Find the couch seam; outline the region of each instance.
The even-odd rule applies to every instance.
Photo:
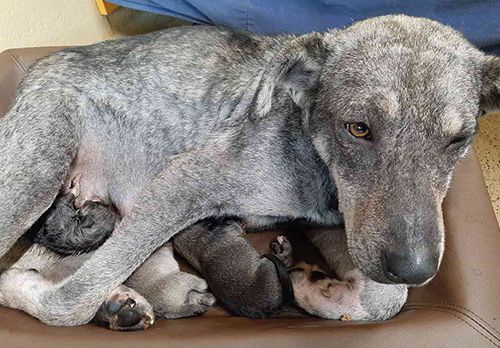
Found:
[[[461,314],[469,319],[476,324],[493,337],[497,340],[500,341],[500,337],[498,337],[495,333],[491,332],[488,328],[484,327],[484,324],[480,322],[475,318],[468,314],[460,311],[456,309],[447,307],[445,306],[441,307],[424,305],[414,304],[415,305],[409,304],[407,306],[414,309],[418,308],[431,309],[442,309],[456,312],[457,313]],[[477,317],[483,321],[484,321],[484,319],[474,313]]]
[[[11,50],[7,50],[6,53],[12,58],[23,74],[26,74],[27,72],[27,70],[23,63],[20,60],[18,56],[14,54]]]
[[[483,322],[482,324],[486,325],[492,330],[500,336],[500,332],[487,321],[482,317],[473,311],[465,307],[452,303],[448,302],[436,301],[413,301],[411,302],[407,302],[406,305],[410,305],[411,306],[413,304],[417,305],[421,304],[436,305],[451,306],[456,307],[471,313]],[[473,320],[475,321],[474,318],[470,317],[467,313],[463,313],[457,310],[455,311],[457,311],[469,317]],[[450,308],[451,310],[456,310],[454,309]]]
[[[446,313],[460,320],[466,324],[483,337],[489,341],[495,346],[500,347],[500,339],[495,335],[485,328],[479,323],[469,316],[466,315],[466,314],[451,308],[430,307],[414,305],[414,307],[404,307],[401,311],[414,310],[426,310],[439,312]],[[475,326],[468,322],[463,318],[453,312],[464,315],[478,325],[495,339],[499,343],[495,343],[492,339],[488,337],[483,333],[478,330]]]

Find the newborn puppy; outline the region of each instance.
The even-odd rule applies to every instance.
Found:
[[[244,237],[244,232],[239,223],[229,220],[222,221],[207,220],[193,226],[178,234],[173,239],[174,249],[192,265],[207,282],[212,292],[221,304],[234,314],[254,318],[266,318],[277,314],[287,302],[293,302],[293,291],[286,269],[293,265],[287,262],[293,261],[291,255],[292,250],[289,244],[274,249],[272,255],[261,256]]]
[[[43,216],[40,221],[41,226],[38,230],[34,238],[34,242],[43,245],[56,252],[65,255],[88,252],[97,248],[107,239],[121,219],[119,215],[112,206],[106,205],[102,202],[98,201],[86,201],[80,209],[75,208],[75,202],[80,192],[78,180],[68,193],[57,198],[53,205]]]

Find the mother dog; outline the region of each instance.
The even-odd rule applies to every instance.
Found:
[[[74,275],[59,284],[48,283],[36,272],[11,269],[0,277],[0,302],[13,305],[52,325],[79,325],[89,321],[108,294],[119,285],[154,251],[179,231],[206,217],[237,216],[256,228],[299,217],[325,226],[345,221],[348,250],[356,266],[369,278],[382,283],[424,284],[436,274],[443,252],[444,235],[441,205],[455,165],[470,146],[481,110],[497,109],[500,103],[500,59],[483,55],[452,29],[429,20],[400,16],[387,16],[364,21],[344,30],[298,36],[269,37],[241,34],[209,27],[178,28],[112,42],[64,50],[38,62],[23,81],[11,109],[0,125],[0,255],[4,254],[52,203],[62,186],[64,191],[75,177],[81,178],[81,202],[97,198],[115,205],[124,218],[117,230]],[[4,293],[14,286],[17,290],[6,297]]]

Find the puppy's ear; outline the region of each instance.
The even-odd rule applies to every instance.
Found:
[[[500,57],[491,56],[487,56],[485,62],[483,78],[483,85],[481,93],[481,109],[485,112],[489,112],[500,111]]]
[[[285,47],[278,52],[271,60],[263,73],[257,97],[256,108],[257,114],[262,117],[266,115],[271,109],[274,94],[277,88],[283,88],[290,94],[293,100],[302,110],[307,112],[311,102],[311,92],[317,87],[320,71],[326,56],[322,35],[317,33],[307,34],[294,39]]]
[[[334,284],[330,282],[325,282],[320,285],[320,290],[322,295],[327,298],[331,298],[332,294],[332,289],[333,291]]]

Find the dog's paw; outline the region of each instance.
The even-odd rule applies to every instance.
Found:
[[[276,240],[271,243],[271,249],[274,255],[280,259],[286,267],[291,267],[294,265],[293,254],[293,248],[290,242],[286,237],[282,236],[278,236]]]
[[[122,331],[132,331],[148,329],[154,322],[154,315],[152,306],[148,303],[146,299],[134,290],[123,285],[121,285],[109,294],[106,300],[99,309],[94,319],[97,325],[109,328],[113,330]]]
[[[216,298],[211,293],[207,292],[201,292],[194,289],[188,292],[184,303],[177,308],[175,316],[176,318],[185,317],[189,317],[194,316],[201,315],[208,311],[212,307],[216,304]]]

